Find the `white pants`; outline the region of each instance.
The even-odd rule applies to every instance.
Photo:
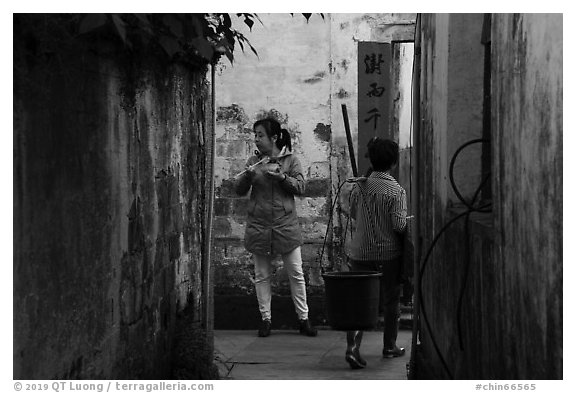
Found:
[[[308,310],[304,275],[302,268],[301,247],[298,247],[286,254],[282,254],[282,259],[289,278],[291,295],[299,319],[308,319]],[[265,255],[258,255],[254,254],[255,280],[255,285],[257,297],[262,318],[271,320],[271,292],[270,275],[271,265],[273,258]]]

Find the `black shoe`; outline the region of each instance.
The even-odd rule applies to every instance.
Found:
[[[366,366],[366,362],[362,359],[359,357],[359,353],[356,357],[352,352],[347,352],[345,358],[345,359],[349,364],[351,369],[360,369],[365,367]]]
[[[271,333],[271,321],[267,319],[262,321],[261,326],[258,331],[258,336],[261,337],[268,337]]]
[[[317,329],[310,324],[309,319],[301,319],[299,322],[299,330],[300,334],[312,337],[317,335],[318,334]]]
[[[354,361],[358,363],[363,367],[365,367],[367,363],[361,356],[358,350],[354,350],[354,351],[347,350],[346,353],[346,359],[350,364],[350,361],[348,361],[348,355],[350,355],[355,359]]]
[[[383,349],[383,350],[382,354],[384,358],[390,358],[403,356],[405,354],[405,350],[406,349],[395,346],[394,348],[390,349]]]

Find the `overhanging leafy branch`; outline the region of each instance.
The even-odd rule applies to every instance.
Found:
[[[233,54],[237,43],[243,51],[246,44],[258,56],[256,50],[242,33],[232,27],[232,19],[229,13],[208,13],[204,14],[92,14],[82,15],[77,32],[81,35],[90,34],[109,28],[116,34],[128,48],[132,48],[135,42],[154,43],[158,44],[169,57],[195,57],[201,59],[206,63],[214,63],[224,54],[232,64],[234,60]],[[238,13],[234,15],[241,19],[251,29],[256,19],[261,22],[257,14],[245,13]]]
[[[227,13],[207,13],[203,14],[94,14],[84,15],[80,21],[79,34],[86,34],[107,25],[113,26],[114,30],[127,47],[131,47],[133,40],[141,40],[145,42],[154,41],[158,43],[168,56],[197,57],[208,63],[215,63],[224,54],[232,64],[237,43],[244,52],[246,44],[257,57],[257,51],[246,37],[239,31],[233,28],[231,15]],[[263,25],[258,15],[253,13],[236,13],[235,17],[241,19],[251,30],[256,20]],[[311,13],[301,14],[309,21]],[[323,20],[325,15],[320,14]]]
[[[232,19],[237,18],[251,30],[257,21],[263,25],[258,15],[253,13],[219,13],[153,14],[128,13],[124,14],[16,14],[15,19],[19,19],[21,25],[29,25],[28,34],[49,47],[48,51],[57,51],[62,46],[77,40],[106,37],[116,39],[129,51],[148,50],[151,46],[155,47],[169,59],[182,61],[194,67],[202,67],[217,63],[222,56],[226,56],[230,63],[234,63],[234,54],[238,45],[242,51],[249,48],[257,57],[258,53],[245,35],[233,27]],[[302,14],[308,22],[312,14]],[[42,25],[49,28],[36,28]]]

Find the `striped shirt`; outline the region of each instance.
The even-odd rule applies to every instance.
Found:
[[[368,178],[357,182],[351,193],[351,215],[355,222],[352,235],[350,258],[354,260],[369,260],[374,261],[391,260],[401,256],[402,248],[402,243],[396,232],[403,232],[406,227],[407,204],[405,191],[392,176],[385,172],[373,171]]]

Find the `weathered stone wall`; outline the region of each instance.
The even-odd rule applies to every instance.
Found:
[[[264,26],[257,23],[247,35],[258,52],[259,58],[249,51],[237,57],[233,66],[221,64],[216,80],[218,116],[217,123],[216,188],[215,249],[213,261],[215,265],[216,326],[230,319],[230,309],[220,308],[227,316],[219,319],[219,305],[230,304],[232,298],[250,297],[252,303],[242,307],[248,313],[253,307],[256,313],[249,315],[257,322],[258,316],[256,300],[253,294],[253,267],[250,254],[244,250],[243,244],[246,198],[239,198],[233,192],[233,176],[243,169],[247,158],[254,151],[252,124],[264,115],[273,113],[292,134],[295,151],[302,163],[306,182],[306,195],[296,200],[304,238],[303,252],[304,268],[312,310],[311,315],[321,313],[322,305],[313,302],[323,294],[323,284],[320,273],[319,258],[330,215],[334,216],[334,231],[328,231],[328,241],[323,257],[323,266],[339,268],[343,259],[340,246],[343,222],[340,218],[340,205],[332,214],[331,209],[335,193],[340,183],[351,175],[341,104],[347,105],[353,139],[357,142],[357,43],[361,40],[386,41],[414,36],[414,14],[325,14],[324,20],[317,14],[313,14],[308,23],[300,14],[260,14]],[[276,275],[273,280],[274,293],[284,296],[289,296],[288,280],[278,259]],[[347,206],[347,197],[343,191],[340,201]],[[317,323],[324,323],[323,317],[318,317]]]
[[[475,222],[471,229],[479,240],[468,251],[464,247],[466,239],[463,235],[463,218],[444,233],[427,260],[427,255],[434,238],[455,214],[447,208],[458,200],[451,195],[451,188],[448,177],[450,159],[457,146],[451,140],[465,141],[476,138],[482,131],[481,116],[477,117],[480,123],[469,123],[465,129],[456,125],[465,123],[473,114],[482,111],[482,91],[478,92],[481,99],[472,99],[478,94],[466,88],[465,79],[471,85],[482,84],[482,68],[476,70],[477,66],[483,64],[483,47],[480,42],[483,15],[423,14],[421,20],[421,62],[418,66],[420,70],[420,108],[421,118],[414,142],[420,152],[417,178],[419,190],[416,200],[415,214],[420,223],[421,251],[421,263],[424,267],[421,279],[422,296],[419,338],[421,345],[416,362],[417,378],[449,378],[435,350],[434,339],[452,374],[462,361],[462,353],[459,349],[461,330],[457,328],[460,321],[464,321],[458,313],[459,300],[463,286],[466,268],[473,265],[472,261],[485,260],[490,258],[485,249],[491,247],[490,228]],[[461,166],[457,167],[458,178],[473,180],[482,163],[478,160],[475,166],[473,161],[462,171]],[[466,63],[477,72],[462,73]],[[454,27],[468,24],[469,31],[460,31]],[[470,279],[467,285],[467,295],[471,290]],[[462,51],[467,48],[468,56],[462,56]],[[469,154],[462,154],[460,159],[469,158]],[[472,350],[466,342],[466,353]],[[478,55],[482,56],[481,60],[475,59]],[[470,305],[467,300],[465,311]]]
[[[442,365],[433,343],[434,338],[452,376],[457,379],[562,379],[562,221],[558,213],[562,208],[562,51],[562,16],[494,14],[492,24],[492,144],[492,214],[472,214],[466,227],[464,216],[443,234],[426,265],[422,279],[423,300],[429,326],[422,321],[416,371],[419,378],[448,378],[449,374]],[[455,149],[465,141],[481,137],[483,62],[484,48],[481,44],[482,14],[426,15],[422,16],[422,46],[420,111],[422,120],[416,141],[423,155],[419,159],[419,216],[424,258],[433,239],[448,221],[464,211],[457,204],[447,179],[449,161]],[[463,151],[455,170],[456,183],[468,199],[479,184],[479,175],[482,165],[479,150]]]
[[[102,39],[83,41],[64,39],[55,52],[48,53],[44,36],[23,34],[33,28],[23,17],[15,21],[14,158],[14,329],[13,375],[15,379],[96,379],[153,379],[170,377],[178,311],[189,310],[190,330],[200,323],[202,241],[204,226],[205,175],[204,170],[205,102],[207,95],[204,73],[193,73],[179,66],[162,63],[153,53],[132,55],[121,46]],[[47,24],[57,31],[59,26]]]
[[[489,346],[491,354],[503,353],[501,368],[490,370],[497,375],[506,374],[512,378],[527,379],[563,379],[563,373],[563,218],[563,69],[563,14],[495,14],[492,22],[493,88],[493,182],[494,198],[497,203],[494,211],[495,233],[495,269],[499,268],[500,280],[493,305],[505,316],[498,326],[502,333],[501,341]]]

